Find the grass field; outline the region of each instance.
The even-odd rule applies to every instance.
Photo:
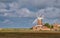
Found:
[[[0,32],[0,38],[60,38],[60,33],[29,33],[17,32]]]
[[[0,29],[0,38],[60,38],[60,32],[58,31],[33,31],[30,29],[11,29],[13,28],[9,29],[5,28],[6,29]]]

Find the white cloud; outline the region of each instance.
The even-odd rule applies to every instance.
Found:
[[[59,8],[51,7],[47,7],[47,8],[39,10],[37,13],[45,15],[46,17],[51,18],[60,17],[60,9]]]
[[[5,9],[0,9],[0,12],[7,12],[9,10]]]
[[[4,16],[7,16],[9,14],[5,13],[4,12]]]
[[[7,19],[5,20],[1,23],[9,24],[13,23],[13,22]]]
[[[28,0],[17,0],[19,4],[20,7],[26,5],[28,5],[30,1]]]
[[[53,17],[55,18],[55,17],[60,17],[60,8],[55,8],[60,6],[60,0],[18,0],[18,2],[11,2],[11,3],[8,3],[9,6],[9,10],[8,9],[5,9],[7,6],[5,3],[0,2],[0,4],[1,6],[0,7],[1,9],[0,9],[0,13],[2,13],[2,14],[0,14],[0,15],[2,15],[2,16],[9,16],[9,17],[32,17],[35,16],[36,17],[36,15],[38,12],[39,14],[44,14],[47,17],[53,18]],[[39,9],[37,12],[33,12],[28,9],[27,9],[28,5],[31,5],[37,8],[45,7],[45,8],[42,9]],[[26,8],[21,8],[21,6],[27,6]],[[45,6],[46,6],[46,7]]]
[[[60,5],[60,0],[17,0],[17,2],[13,2],[9,3],[9,6],[12,8],[16,8],[24,6],[28,6],[31,5],[37,8],[46,7],[44,6],[48,7],[46,6],[51,6],[55,7],[53,6],[59,7]],[[6,4],[5,4],[1,2],[0,5],[1,3],[1,7],[6,7]]]
[[[11,10],[14,10],[19,9],[19,4],[16,2],[11,2],[13,3],[9,3],[9,6]]]
[[[13,12],[8,13],[4,13],[2,14],[3,16],[14,17],[36,17],[36,14],[40,14],[38,15],[42,14],[46,17],[51,18],[60,17],[60,9],[59,8],[51,7],[46,7],[48,8],[41,9],[36,12],[33,12],[26,8],[24,8],[16,10],[15,10],[14,14]],[[1,11],[4,12],[6,11]],[[7,9],[7,11],[8,11],[8,10]]]
[[[35,14],[33,12],[26,8],[21,8],[23,9],[11,10],[12,9],[8,10],[4,9],[0,9],[0,13],[1,11],[0,16],[2,16],[13,17],[31,17]],[[13,12],[14,11],[16,12]]]
[[[17,0],[19,1],[15,2],[8,3],[8,6],[7,3],[0,2],[0,16],[13,17],[36,17],[37,12],[39,15],[42,14],[47,18],[56,18],[56,17],[60,18],[60,0]],[[6,20],[2,23],[14,23],[9,20]],[[29,8],[34,10],[36,8],[39,10],[35,12],[34,11],[30,11]],[[54,21],[53,19],[53,23],[57,21],[59,21],[59,19],[55,19]],[[7,9],[6,10],[6,8],[7,8]]]
[[[28,17],[31,13],[27,8],[23,8],[21,9],[16,11],[19,16],[22,17]]]
[[[50,6],[55,7],[53,6],[59,7],[60,5],[60,0],[31,0],[30,2],[33,6],[41,8],[42,7],[46,7],[44,6],[49,7],[47,6],[52,7]]]
[[[0,2],[0,9],[2,9],[7,7],[5,3]]]

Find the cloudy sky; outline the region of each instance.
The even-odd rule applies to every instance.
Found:
[[[12,17],[12,18],[15,17],[20,17],[18,18],[25,17],[36,17],[38,13],[40,16],[41,14],[44,15],[45,18],[60,18],[60,0],[0,0],[0,17]],[[6,23],[4,22],[8,23],[6,22],[12,23],[14,23],[9,20],[4,18],[6,20],[2,23]],[[54,21],[57,20],[55,21],[59,21],[59,19],[55,19]],[[1,19],[2,18],[0,18],[0,19]]]
[[[49,18],[47,17],[51,18],[55,18],[58,17],[59,19],[60,15],[60,0],[0,0],[0,16],[11,17],[36,17],[36,14],[42,14],[46,17]]]
[[[43,14],[45,17],[54,18],[58,17],[59,19],[60,15],[60,0],[0,0],[0,16],[14,17],[33,17],[38,13],[39,14]]]

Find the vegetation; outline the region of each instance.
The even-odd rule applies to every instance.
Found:
[[[40,32],[38,33],[39,32],[35,33],[33,32],[32,34],[31,32],[29,33],[25,32],[27,33],[19,32],[0,32],[0,38],[59,38],[60,37],[60,33],[56,32],[58,33],[49,33],[51,32],[45,33]]]
[[[0,28],[0,32],[29,32],[33,30],[30,28]]]
[[[51,25],[48,23],[43,24],[49,28],[53,28],[53,25]]]
[[[29,28],[32,29],[34,28]]]

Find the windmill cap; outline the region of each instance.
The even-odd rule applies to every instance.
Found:
[[[43,19],[43,17],[38,17],[38,19]]]

